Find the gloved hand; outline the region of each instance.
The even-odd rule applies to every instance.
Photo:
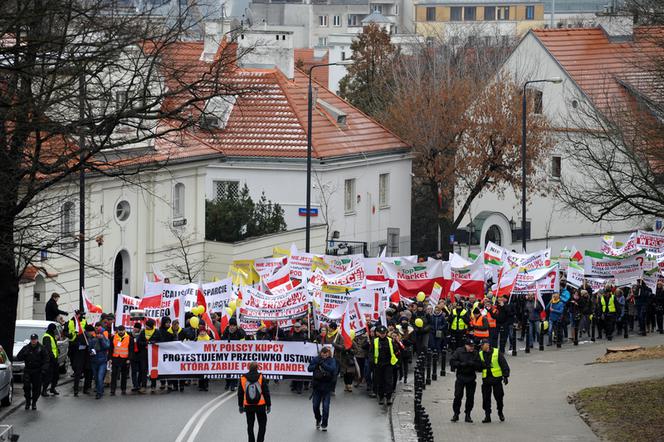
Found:
[[[270,414],[271,410],[271,407],[267,407],[266,409],[266,413],[269,414]]]
[[[240,414],[244,413],[245,409],[244,411],[244,407],[239,407],[239,412]]]
[[[503,381],[504,385],[507,385],[509,382],[508,377],[503,377]]]

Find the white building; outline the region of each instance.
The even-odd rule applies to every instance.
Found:
[[[304,250],[305,225],[307,129],[307,76],[294,69],[292,35],[284,33],[252,32],[237,37],[240,48],[262,42],[256,52],[240,61],[236,80],[252,87],[248,93],[219,103],[206,103],[213,115],[206,115],[208,126],[154,142],[156,152],[170,152],[168,167],[139,174],[140,184],[129,184],[124,180],[93,175],[88,178],[86,189],[86,236],[91,239],[86,244],[86,286],[95,303],[102,305],[104,311],[113,311],[116,293],[142,296],[144,276],[156,264],[166,274],[170,265],[183,259],[178,254],[178,235],[185,237],[193,262],[205,262],[200,277],[204,280],[225,276],[232,260],[271,256],[273,246],[289,247],[292,242]],[[411,159],[409,147],[390,132],[323,87],[316,84],[316,103],[312,119],[313,175],[312,205],[318,214],[312,218],[312,252],[325,253],[327,234],[339,240],[367,242],[369,253],[374,254],[389,241],[402,254],[410,253]],[[52,292],[59,292],[61,308],[70,311],[78,307],[78,262],[77,225],[78,214],[77,185],[75,181],[52,189],[46,197],[59,201],[63,241],[58,250],[46,251],[48,259],[33,263],[24,274],[17,318],[43,318],[43,305]],[[205,205],[207,200],[238,191],[246,183],[255,202],[262,194],[284,208],[287,232],[229,244],[205,240]],[[204,65],[202,53],[216,53],[201,42],[185,42],[177,53],[187,63]]]
[[[535,189],[528,189],[530,198],[526,212],[528,224],[526,234],[529,250],[551,247],[554,257],[562,247],[575,245],[580,249],[599,249],[602,234],[615,234],[621,241],[638,228],[650,229],[649,220],[645,225],[637,219],[632,222],[592,223],[577,212],[565,207],[556,196],[556,190],[561,177],[585,179],[565,156],[568,131],[576,131],[575,123],[584,118],[581,109],[593,109],[600,111],[605,104],[607,87],[610,95],[624,93],[616,78],[616,69],[621,69],[630,52],[639,50],[632,42],[632,28],[630,20],[606,16],[598,19],[604,25],[592,28],[532,30],[525,36],[505,63],[503,69],[521,85],[527,80],[561,78],[562,84],[544,83],[531,84],[529,88],[540,104],[540,109],[555,129],[553,135],[558,141],[547,162],[545,173],[550,192],[547,197],[536,194]],[[473,249],[480,249],[490,240],[509,249],[521,250],[521,195],[508,191],[503,196],[488,192],[482,193],[472,204],[470,212],[459,225],[474,233]],[[457,238],[458,242],[467,247],[467,238]]]

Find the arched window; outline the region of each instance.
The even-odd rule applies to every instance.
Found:
[[[62,237],[72,237],[74,233],[75,223],[75,216],[74,209],[75,207],[73,202],[67,202],[63,204],[61,211],[61,233]]]
[[[185,185],[182,183],[178,183],[174,186],[173,195],[173,205],[172,203],[173,211],[173,218],[176,219],[184,218],[185,214]]]
[[[494,243],[499,246],[502,245],[502,233],[500,229],[497,225],[494,225],[490,226],[486,234],[485,239],[485,246],[490,241]]]

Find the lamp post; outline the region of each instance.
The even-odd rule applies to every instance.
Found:
[[[527,112],[527,100],[526,96],[527,86],[534,83],[547,83],[560,84],[563,80],[559,77],[554,77],[547,79],[529,80],[524,83],[522,94],[522,138],[521,155],[522,177],[522,221],[521,225],[522,247],[523,252],[526,252],[526,160]]]
[[[310,253],[310,235],[311,213],[311,183],[312,161],[312,124],[313,102],[312,79],[312,72],[315,68],[331,66],[352,64],[352,59],[344,62],[325,63],[312,65],[308,73],[308,91],[307,136],[307,170],[306,193],[306,225],[305,229],[306,233],[305,246],[306,253]]]

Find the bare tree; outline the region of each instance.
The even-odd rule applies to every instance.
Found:
[[[45,192],[75,186],[79,171],[118,177],[130,181],[142,172],[166,165],[179,145],[183,132],[197,126],[209,100],[215,97],[238,96],[244,91],[231,81],[240,54],[234,44],[223,44],[213,60],[205,65],[182,61],[180,36],[187,34],[186,22],[180,19],[165,21],[148,10],[129,14],[109,0],[13,0],[0,3],[0,183],[0,344],[6,349],[12,348],[20,275],[42,250],[66,242],[88,240],[87,233],[60,223],[66,208],[43,196]],[[43,217],[39,208],[49,206],[48,215]]]
[[[326,226],[326,246],[330,238],[330,227],[334,221],[333,214],[330,210],[330,203],[335,193],[337,192],[338,188],[337,184],[330,181],[323,182],[319,173],[314,170],[315,188],[317,189],[318,199],[320,207],[321,216]]]
[[[201,256],[192,250],[194,246],[192,240],[196,237],[195,233],[188,233],[183,229],[171,227],[170,230],[176,241],[176,246],[165,254],[169,259],[169,263],[165,268],[168,274],[176,277],[177,279],[186,281],[190,283],[198,281],[203,276],[206,266],[210,261],[212,257],[204,254]]]

